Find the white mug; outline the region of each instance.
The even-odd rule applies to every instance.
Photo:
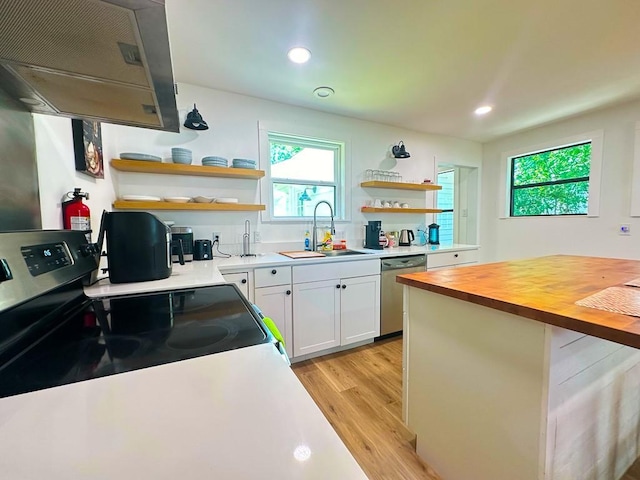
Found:
[[[382,203],[382,207],[385,208],[389,208],[391,207],[391,203],[389,201],[385,201]]]
[[[393,208],[401,208],[401,206],[399,202],[397,201],[396,200],[393,204]]]

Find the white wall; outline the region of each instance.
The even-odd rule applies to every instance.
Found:
[[[259,190],[257,181],[126,173],[109,169],[108,161],[123,152],[139,152],[153,154],[169,159],[172,146],[181,146],[192,149],[195,164],[205,155],[259,159],[258,123],[288,129],[288,133],[314,134],[348,142],[347,190],[351,192],[350,222],[338,224],[337,228],[353,245],[363,237],[362,226],[367,220],[381,219],[385,229],[414,228],[420,222],[431,221],[430,215],[363,215],[359,210],[366,200],[378,195],[391,199],[404,199],[416,206],[432,199],[434,193],[398,193],[391,191],[366,191],[357,187],[366,168],[395,169],[406,178],[434,178],[434,156],[439,163],[481,165],[482,146],[475,142],[437,135],[430,135],[292,106],[180,83],[177,99],[182,121],[195,102],[211,129],[205,131],[182,130],[177,134],[137,128],[103,124],[103,147],[105,158],[105,180],[96,180],[74,171],[71,120],[40,115],[35,115],[35,122],[44,228],[58,228],[60,224],[60,198],[76,185],[91,193],[90,206],[94,223],[99,220],[99,214],[117,195],[130,194],[195,196],[199,195],[239,197],[241,202],[260,202]],[[309,224],[262,223],[260,213],[242,212],[234,214],[211,212],[154,212],[159,218],[194,227],[195,238],[210,238],[213,231],[222,232],[222,244],[231,252],[238,251],[245,220],[250,219],[253,230],[260,230],[263,244],[255,246],[260,250],[267,251],[285,247],[284,243],[292,241],[291,248],[302,248],[304,230],[309,228]],[[397,161],[388,155],[391,145],[404,141],[412,158]]]
[[[633,102],[613,108],[602,110],[507,137],[483,145],[481,213],[480,219],[481,243],[481,261],[494,261],[554,254],[571,254],[623,258],[640,259],[640,218],[630,218],[630,210],[634,149],[634,133],[636,121],[640,120],[640,102]],[[501,184],[502,153],[596,130],[604,130],[604,139],[599,216],[591,218],[583,217],[544,217],[500,218],[504,213],[503,201],[500,197]],[[618,236],[618,228],[623,222],[631,225],[632,236]]]
[[[105,168],[104,179],[96,179],[75,170],[75,166],[71,120],[67,118],[45,115],[33,114],[34,122],[38,171],[38,177],[43,229],[63,229],[61,203],[66,193],[77,187],[90,194],[90,200],[85,202],[91,210],[92,229],[97,232],[99,228],[100,216],[103,209],[110,210],[114,193],[109,169]],[[110,136],[112,125],[102,124],[103,135]],[[105,157],[112,152],[109,148],[105,148]]]

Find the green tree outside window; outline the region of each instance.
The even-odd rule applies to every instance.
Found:
[[[511,167],[511,201],[510,216],[518,216],[586,215],[588,208],[589,179],[591,156],[591,142],[584,143],[512,158]]]

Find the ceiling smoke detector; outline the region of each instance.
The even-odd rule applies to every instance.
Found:
[[[336,92],[330,87],[322,86],[315,89],[314,89],[313,93],[316,97],[321,98],[327,98],[333,95]]]

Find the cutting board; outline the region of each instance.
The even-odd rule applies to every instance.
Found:
[[[321,253],[317,252],[309,251],[286,251],[284,252],[277,252],[280,254],[288,257],[293,259],[306,258],[325,257],[325,255]]]

